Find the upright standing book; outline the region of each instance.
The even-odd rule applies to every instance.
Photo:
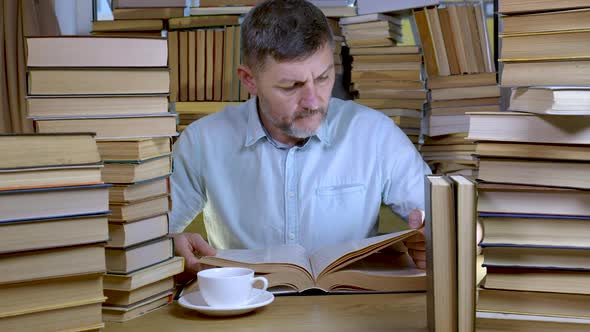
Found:
[[[452,180],[444,176],[426,176],[425,186],[426,208],[425,232],[427,251],[427,276],[428,280],[427,305],[427,311],[428,327],[430,331],[443,332],[457,332],[457,269],[456,246],[455,200]]]
[[[458,310],[458,332],[469,332],[474,330],[475,324],[476,296],[476,225],[477,221],[476,216],[476,187],[473,181],[463,176],[457,175],[450,178],[455,182],[456,194],[456,220],[457,254]]]

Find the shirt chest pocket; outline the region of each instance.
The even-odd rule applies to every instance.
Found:
[[[362,208],[365,204],[366,188],[364,184],[356,183],[354,184],[347,184],[328,186],[321,186],[316,189],[316,199],[318,203],[318,207],[333,216],[338,215],[347,219],[350,218],[358,218],[360,213],[362,213]]]
[[[319,196],[338,196],[357,193],[365,191],[365,184],[346,184],[344,185],[328,186],[318,187],[315,193]]]
[[[367,188],[365,184],[359,183],[354,183],[350,184],[340,184],[336,185],[320,186],[316,188],[314,204],[315,208],[314,218],[315,222],[313,225],[314,230],[313,234],[318,237],[317,242],[326,241],[326,236],[334,242],[347,240],[360,236],[357,234],[363,234],[367,232],[362,228],[365,223],[366,215]]]

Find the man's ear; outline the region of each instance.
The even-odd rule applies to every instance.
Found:
[[[248,90],[250,94],[254,96],[257,95],[257,88],[255,80],[251,69],[246,66],[242,64],[238,66],[237,71],[238,76],[242,83]]]

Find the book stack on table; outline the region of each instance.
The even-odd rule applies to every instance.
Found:
[[[29,78],[29,115],[34,121],[38,133],[96,132],[98,151],[103,162],[102,181],[112,185],[109,190],[109,208],[111,212],[108,218],[109,241],[106,246],[106,275],[129,275],[166,261],[177,266],[166,273],[152,276],[153,282],[140,289],[112,290],[104,291],[108,298],[103,306],[104,320],[126,320],[170,302],[173,288],[172,276],[181,271],[182,261],[170,261],[173,257],[173,242],[168,236],[169,189],[168,178],[171,172],[171,138],[176,135],[177,116],[168,110],[169,76],[167,41],[161,38],[136,38],[126,37],[81,36],[75,37],[27,38],[28,55],[27,62]]]

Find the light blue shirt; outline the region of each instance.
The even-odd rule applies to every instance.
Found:
[[[222,111],[196,121],[186,128],[173,148],[174,171],[171,180],[172,209],[170,215],[170,233],[182,232],[200,211],[204,209],[204,219],[209,241],[215,248],[258,248],[281,244],[300,244],[309,250],[346,240],[364,238],[375,234],[381,202],[387,204],[399,215],[406,219],[413,208],[424,209],[424,174],[430,174],[430,170],[406,135],[384,114],[353,102],[331,98],[326,120],[315,135],[309,138],[303,146],[288,147],[273,140],[262,126],[254,98],[240,105],[227,107]]]

